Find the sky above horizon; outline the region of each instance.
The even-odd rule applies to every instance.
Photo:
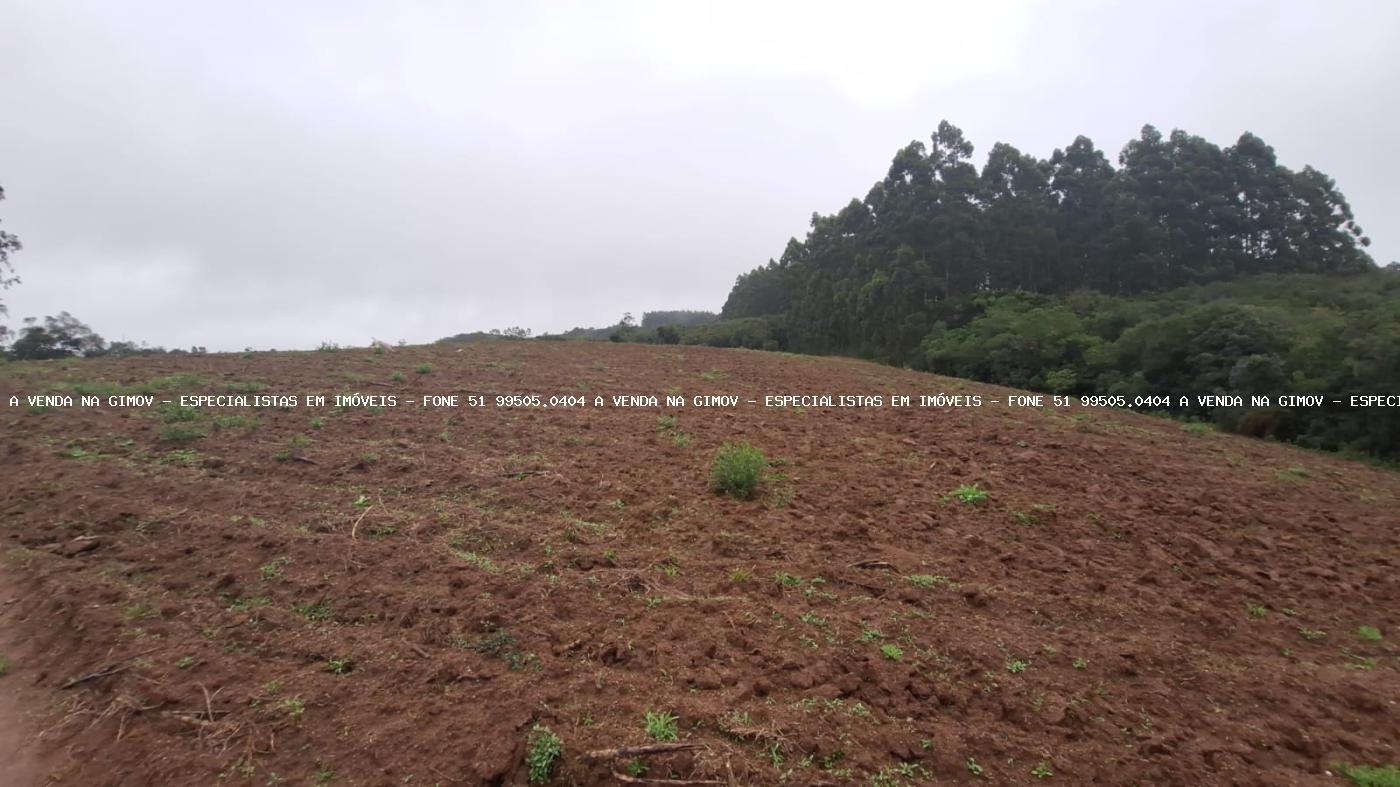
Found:
[[[539,333],[613,324],[626,312],[720,308],[736,276],[779,255],[789,237],[804,235],[812,212],[834,212],[883,176],[895,151],[949,119],[977,146],[977,164],[998,140],[1043,158],[1085,133],[1112,158],[1145,124],[1184,129],[1225,147],[1252,130],[1293,170],[1310,164],[1337,179],[1382,266],[1400,256],[1400,160],[1391,152],[1400,109],[1392,94],[1400,76],[1400,4],[1387,2],[1277,3],[1264,0],[1147,4],[1101,0],[988,2],[602,2],[206,3],[0,0],[0,225],[25,243],[11,259],[23,282],[0,295],[10,314],[0,324],[69,311],[108,339],[223,350],[369,344],[370,337],[419,343],[461,332],[519,325]]]

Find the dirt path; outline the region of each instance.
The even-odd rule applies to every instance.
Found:
[[[39,671],[31,657],[34,652],[22,631],[26,626],[16,620],[22,608],[20,583],[7,565],[0,561],[0,657],[8,661],[8,668],[0,680],[0,784],[9,787],[39,787],[50,783],[46,776],[55,756],[41,756],[40,747],[34,739],[37,734],[36,720],[50,692],[32,686]]]

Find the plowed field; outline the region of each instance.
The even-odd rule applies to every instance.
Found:
[[[1128,413],[1084,409],[657,407],[496,408],[494,395],[735,394],[1006,395],[1005,390],[854,361],[687,347],[501,341],[426,348],[54,361],[0,365],[0,395],[47,393],[323,393],[488,395],[487,408],[174,409],[0,407],[0,656],[0,746],[10,785],[526,784],[526,742],[539,724],[563,739],[550,784],[594,785],[631,779],[724,784],[1337,784],[1335,764],[1400,760],[1400,475],[1354,462]],[[708,491],[710,459],[725,441],[756,445],[774,464],[756,500],[737,500]],[[593,750],[657,743],[643,724],[647,712],[673,714],[680,752],[589,758]],[[950,495],[974,484],[986,499]]]

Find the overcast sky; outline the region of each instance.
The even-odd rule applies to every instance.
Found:
[[[417,343],[468,330],[521,325],[539,332],[613,323],[626,311],[720,308],[736,275],[780,254],[788,237],[804,233],[812,211],[833,212],[882,177],[895,150],[949,119],[976,144],[979,163],[997,140],[1044,158],[1083,132],[1113,157],[1144,123],[1190,131],[1227,146],[1247,129],[1263,137],[1293,170],[1310,163],[1339,181],[1382,264],[1400,258],[1400,99],[1400,2],[1352,2],[847,2],[738,0],[711,2],[251,2],[0,0],[0,226],[20,236],[26,248],[11,259],[24,282],[2,294],[11,323],[67,309],[108,338],[222,350],[368,343],[370,336]]]

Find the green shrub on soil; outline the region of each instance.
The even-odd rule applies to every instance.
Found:
[[[1335,767],[1346,777],[1359,787],[1400,787],[1400,768],[1393,764],[1381,766],[1373,766],[1340,764]]]
[[[762,451],[745,442],[724,444],[716,455],[712,463],[710,484],[712,491],[745,500],[753,498],[760,483],[768,463]]]
[[[528,779],[530,784],[544,784],[551,778],[556,760],[562,753],[562,740],[546,726],[535,724],[528,740],[526,759],[529,772]]]

